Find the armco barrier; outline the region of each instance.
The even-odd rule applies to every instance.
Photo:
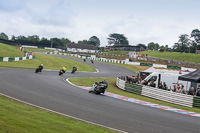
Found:
[[[120,89],[125,90],[124,87],[125,89],[125,81],[120,79],[121,78],[117,78],[116,83],[116,84]]]
[[[200,108],[200,97],[192,96],[193,95],[188,95],[180,93],[176,93],[171,91],[161,90],[163,89],[154,88],[147,86],[145,86],[137,84],[131,84],[125,83],[125,79],[121,78],[118,77],[116,81],[116,85],[121,89],[129,92],[144,96],[149,97],[155,99],[159,99],[157,100],[163,101],[174,104],[190,107],[193,107]]]
[[[193,101],[193,107],[195,107],[200,108],[200,97],[194,96]]]
[[[171,91],[161,90],[163,89],[153,88],[148,86],[144,86],[142,87],[142,91],[141,95],[152,98],[167,102],[175,104],[189,107],[193,107],[193,96],[180,93],[176,93]]]
[[[0,57],[0,61],[7,62],[17,61],[26,60],[33,59],[36,57],[34,56],[28,56],[26,57]]]
[[[141,95],[142,89],[142,85],[134,84],[125,83],[125,89],[126,91],[140,95]]]

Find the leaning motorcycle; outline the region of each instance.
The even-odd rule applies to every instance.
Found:
[[[70,73],[74,74],[76,72],[76,68],[73,68],[72,72]]]
[[[98,95],[102,93],[105,93],[105,91],[107,87],[107,85],[99,82],[97,82],[96,87],[94,89],[93,93],[97,94]]]
[[[59,74],[59,76],[63,74],[64,72],[64,70],[62,69],[60,69]]]

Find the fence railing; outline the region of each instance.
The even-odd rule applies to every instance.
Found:
[[[116,85],[121,89],[132,93],[148,97],[162,101],[183,106],[192,107],[200,108],[200,97],[189,95],[184,94],[180,93],[176,93],[171,91],[164,90],[156,88],[148,87],[150,86],[145,86],[138,84],[134,84],[126,83],[125,80],[125,76],[121,77],[117,77],[116,81]]]

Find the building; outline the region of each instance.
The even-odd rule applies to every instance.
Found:
[[[71,44],[67,44],[67,50],[68,52],[79,53],[95,53],[99,52],[98,48],[93,45],[83,44],[69,43]]]

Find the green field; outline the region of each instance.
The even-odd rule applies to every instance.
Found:
[[[132,51],[110,51],[108,52],[102,52],[105,54],[121,54],[122,55],[127,54]]]
[[[113,131],[83,122],[73,119],[66,117],[64,117],[60,115],[39,109],[11,100],[2,96],[0,96],[0,132],[3,133],[81,133],[110,133],[114,133],[114,131]]]
[[[144,55],[148,54],[149,57],[153,57],[157,58],[166,59],[172,60],[173,59],[179,61],[192,62],[196,63],[200,63],[200,54],[188,53],[172,52],[162,52],[164,53],[157,51],[146,51],[138,53],[141,54],[146,54]]]
[[[63,66],[67,66],[67,70],[70,71],[72,70],[73,66],[75,66],[77,67],[77,71],[84,71],[95,72],[96,70],[95,68],[91,66],[84,63],[78,62],[71,60],[57,57],[45,54],[35,53],[36,58],[34,59],[21,61],[5,62],[0,62],[0,67],[9,67],[26,68],[31,68],[35,69],[41,64],[45,65],[44,66],[44,69],[51,69],[58,70],[62,68]]]
[[[73,78],[69,79],[69,81],[76,85],[81,86],[91,86],[91,88],[95,81],[96,82],[97,82],[105,80],[108,82],[108,87],[106,91],[109,92],[117,94],[128,97],[141,100],[148,102],[149,102],[161,105],[172,107],[184,110],[192,111],[193,112],[200,113],[200,109],[198,108],[193,108],[181,106],[165,102],[154,99],[153,99],[139,95],[138,95],[128,92],[121,90],[116,86],[116,78]]]
[[[55,51],[53,50],[46,49],[38,48],[34,48],[24,47],[24,51],[40,51],[44,52],[51,51]]]
[[[16,46],[8,45],[0,43],[0,57],[24,57],[24,52],[17,49],[19,48]]]

